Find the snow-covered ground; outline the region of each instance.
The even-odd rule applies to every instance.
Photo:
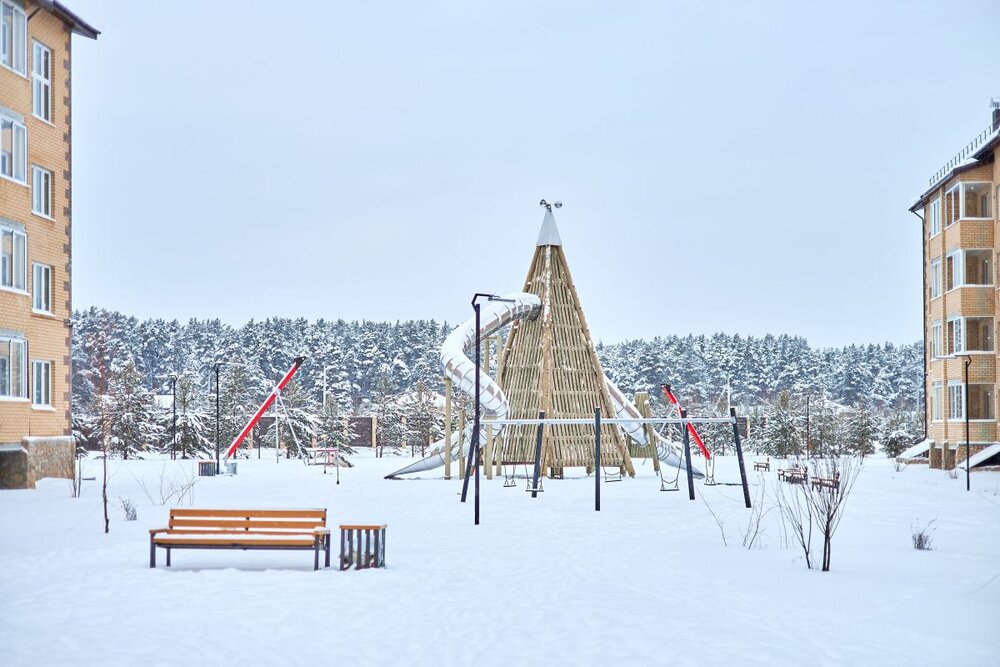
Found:
[[[160,488],[194,477],[193,462],[111,461],[112,532],[104,535],[99,482],[85,482],[82,498],[71,498],[68,480],[44,480],[32,491],[0,491],[0,665],[251,665],[323,663],[434,665],[636,664],[997,665],[1000,659],[1000,472],[974,472],[970,494],[960,478],[914,465],[899,473],[888,460],[867,460],[834,541],[831,573],[808,571],[797,548],[785,545],[775,511],[767,515],[761,547],[749,550],[740,545],[748,519],[739,486],[696,487],[699,500],[690,502],[685,491],[663,494],[647,462],[634,480],[602,484],[602,512],[593,511],[593,477],[549,481],[536,501],[524,492],[524,479],[515,490],[482,479],[482,525],[474,527],[472,502],[459,503],[460,482],[433,478],[399,481],[381,479],[406,460],[357,455],[355,469],[342,470],[339,487],[333,475],[292,460],[241,460],[236,477],[197,478],[192,500],[198,507],[327,507],[331,522],[387,522],[387,570],[313,572],[310,552],[177,551],[171,568],[148,569],[148,528],[164,525],[170,505],[160,505]],[[934,520],[933,551],[915,551],[911,543],[912,526]],[[777,480],[773,472],[751,475],[755,496],[764,481],[767,507]],[[734,459],[722,459],[715,475],[720,482],[739,481]],[[136,503],[139,520],[127,523],[117,502],[124,497]],[[100,475],[100,463],[86,463],[85,475]],[[709,507],[724,521],[727,547]]]

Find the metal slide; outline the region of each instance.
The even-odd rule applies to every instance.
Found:
[[[452,379],[455,388],[470,396],[475,394],[475,365],[465,352],[476,344],[475,318],[473,317],[456,328],[442,344],[440,358],[445,374]],[[540,298],[524,291],[502,295],[511,301],[489,301],[482,304],[480,312],[480,337],[487,337],[517,319],[537,317],[541,307]],[[483,413],[495,419],[507,419],[509,410],[508,401],[503,391],[492,377],[480,371],[480,403]],[[432,450],[428,456],[386,476],[387,479],[434,469],[444,465],[444,439],[432,444]],[[605,376],[606,383],[618,418],[642,419],[639,409]],[[685,466],[676,445],[657,435],[655,445],[658,458],[666,464],[684,470]],[[469,424],[452,444],[451,459],[457,460],[462,449],[466,447],[472,436],[473,425]],[[620,425],[624,432],[642,445],[649,445],[641,422]],[[485,444],[486,432],[485,427],[480,434],[480,445]],[[692,467],[692,474],[700,479],[704,474]],[[502,425],[495,425],[494,438],[502,431]]]

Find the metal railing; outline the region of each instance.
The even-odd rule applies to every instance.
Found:
[[[929,179],[929,186],[932,187],[939,182],[950,172],[957,166],[963,162],[998,133],[998,128],[992,122],[987,128],[979,134],[964,148],[950,160]]]

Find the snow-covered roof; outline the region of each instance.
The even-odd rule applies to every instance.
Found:
[[[537,246],[561,246],[562,242],[551,210],[546,210],[545,214],[536,245]]]

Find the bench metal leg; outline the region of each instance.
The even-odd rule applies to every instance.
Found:
[[[151,534],[150,539],[150,553],[149,568],[155,568],[156,564],[156,557],[155,548],[156,548],[153,536]]]
[[[168,546],[166,549],[166,566],[170,568],[171,562],[171,550]]]
[[[319,555],[321,540],[320,536],[319,537],[314,538],[314,571],[319,570]]]
[[[331,562],[331,557],[330,553],[331,549],[331,536],[328,532],[324,537],[325,547],[325,567],[329,569]]]

